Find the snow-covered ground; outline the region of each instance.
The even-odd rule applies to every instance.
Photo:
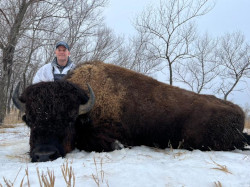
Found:
[[[55,177],[55,187],[67,186],[63,174],[62,170],[72,169],[74,175],[71,179],[71,187],[74,181],[76,187],[86,186],[133,187],[141,187],[154,186],[159,187],[163,186],[174,187],[184,186],[187,187],[221,186],[226,187],[250,187],[250,151],[243,151],[237,150],[230,152],[202,152],[198,150],[192,151],[167,149],[163,150],[155,149],[143,146],[106,153],[102,153],[88,152],[76,150],[66,155],[66,158],[60,158],[52,162],[36,163],[31,163],[27,152],[29,151],[29,129],[23,124],[18,124],[13,128],[0,128],[0,186],[7,186],[7,183],[13,186],[40,186],[39,179],[49,180],[49,174]],[[69,178],[69,174],[65,175]]]

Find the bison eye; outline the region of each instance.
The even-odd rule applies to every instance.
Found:
[[[26,115],[24,115],[23,114],[22,119],[26,124],[29,128],[30,126],[30,125]]]
[[[27,122],[26,117],[26,115],[23,115],[22,118],[23,121],[26,122]]]

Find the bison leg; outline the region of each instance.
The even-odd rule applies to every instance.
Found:
[[[123,146],[120,142],[122,136],[121,135],[119,130],[119,125],[106,122],[97,126],[92,125],[91,123],[89,124],[81,124],[76,126],[76,148],[81,149],[79,150],[92,151],[103,152],[103,151],[107,152],[123,148]]]
[[[89,132],[91,133],[87,135],[86,134],[84,138],[77,138],[76,145],[77,148],[81,150],[89,151],[104,152],[108,152],[120,149],[124,148],[123,147],[123,146],[118,140],[113,138],[112,136],[105,133]]]

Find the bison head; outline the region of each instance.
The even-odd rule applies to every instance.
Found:
[[[87,113],[92,109],[95,99],[94,94],[89,84],[88,87],[90,94],[90,99],[87,95],[84,90],[73,84],[66,81],[59,81],[57,82],[43,82],[29,86],[23,93],[19,99],[18,95],[19,89],[19,83],[14,92],[13,101],[17,108],[25,112],[23,119],[30,128],[30,154],[32,162],[47,161],[55,159],[62,156],[74,149],[75,140],[75,123],[78,116],[84,114],[87,118]]]

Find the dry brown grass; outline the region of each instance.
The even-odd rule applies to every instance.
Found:
[[[229,174],[233,174],[228,170],[227,166],[216,163],[211,157],[210,159],[212,160],[213,164],[214,164],[218,167],[210,168],[213,169],[218,170]]]
[[[98,168],[98,164],[94,156],[93,160],[94,158],[94,161],[96,172],[95,174],[92,174],[92,177],[98,187],[106,185],[108,187],[109,187],[108,180],[105,180],[105,173],[103,169],[103,159],[102,157],[99,163],[100,166]]]
[[[222,187],[222,185],[220,181],[216,181],[218,182],[214,182],[215,186],[216,187]]]
[[[40,187],[54,187],[55,185],[55,178],[54,171],[47,168],[47,173],[42,172],[42,174],[40,174],[40,172],[38,168],[36,168],[38,180],[40,185]],[[30,187],[30,179],[28,167],[25,170],[25,174],[21,181],[20,185],[19,185],[16,183],[15,183],[18,176],[19,175],[22,168],[20,168],[14,180],[12,181],[9,180],[4,177],[3,176],[4,182],[5,185],[4,185],[0,183],[0,187],[6,186],[9,187],[20,186],[21,187],[26,186]],[[69,187],[74,187],[75,185],[75,176],[71,165],[70,167],[67,160],[66,161],[61,167],[62,174],[65,180],[66,186]],[[26,181],[26,183],[24,186],[24,181]]]
[[[250,129],[250,119],[246,119],[245,124],[245,128]]]
[[[39,170],[37,167],[37,174],[40,186],[41,187],[54,187],[55,185],[55,179],[54,172],[53,170],[49,170],[47,167],[47,174],[42,173],[41,176]],[[28,173],[26,174],[27,176],[28,177]],[[28,180],[28,178],[26,179]]]
[[[15,181],[11,181],[7,179],[4,177],[3,178],[6,186],[9,187],[13,187],[16,180],[22,168],[21,167],[16,175],[15,179],[13,180]],[[0,187],[3,187],[2,183],[1,185],[0,183]],[[20,186],[22,186],[23,181],[22,181]]]
[[[12,110],[10,113],[5,116],[3,124],[5,125],[3,126],[13,125],[11,124],[21,123],[22,121],[22,120],[19,116],[18,118],[19,111],[17,110]]]
[[[63,175],[65,181],[67,185],[67,187],[75,187],[75,176],[71,165],[70,167],[68,164],[68,160],[66,160],[66,161],[61,167],[61,171]]]

